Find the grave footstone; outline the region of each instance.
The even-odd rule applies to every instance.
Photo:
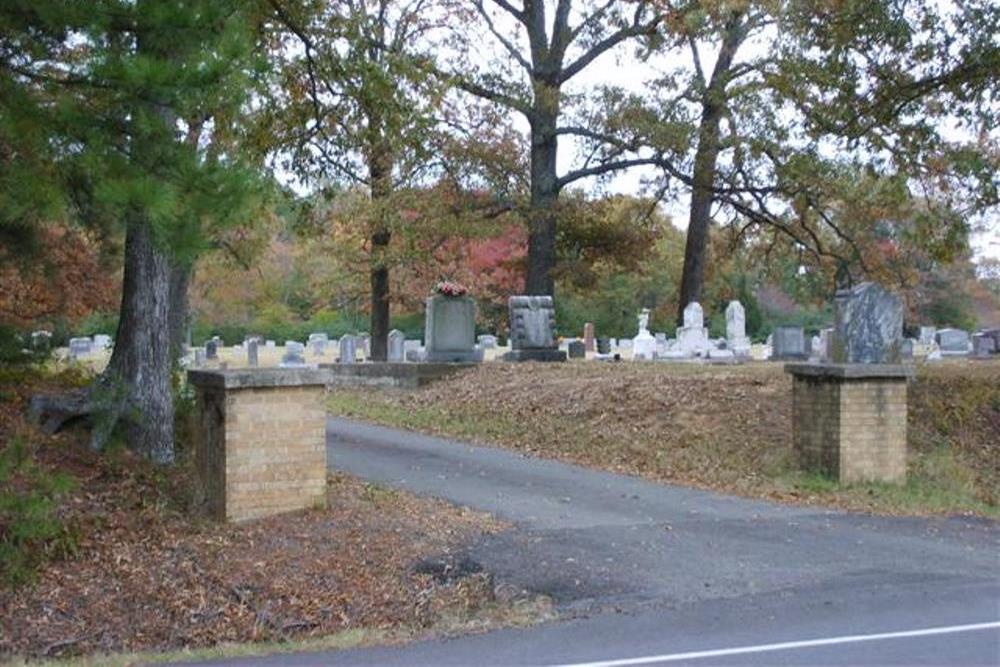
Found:
[[[405,334],[398,330],[394,329],[388,333],[387,346],[387,360],[391,362],[401,362],[405,360],[405,353],[404,349],[405,339]]]
[[[551,296],[511,296],[508,302],[511,337],[511,352],[506,353],[503,358],[508,361],[566,361],[566,352],[559,350],[556,340],[554,303]]]

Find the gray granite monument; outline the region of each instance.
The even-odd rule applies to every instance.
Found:
[[[505,354],[503,358],[508,361],[551,361],[558,362],[565,361],[567,357],[566,352],[559,350],[555,339],[555,312],[552,296],[511,296],[508,302],[510,326],[511,352]]]
[[[902,341],[903,305],[899,298],[879,285],[871,282],[865,282],[848,289],[838,291],[835,298],[835,324],[829,358],[835,363],[900,364],[900,346]]]
[[[426,299],[425,324],[425,360],[433,362],[476,362],[478,355],[475,346],[475,333],[476,303],[471,297],[436,295]]]

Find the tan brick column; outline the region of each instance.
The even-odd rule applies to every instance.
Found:
[[[787,364],[784,369],[793,375],[793,443],[803,469],[827,474],[843,483],[874,481],[898,483],[906,480],[906,465],[907,383],[913,372],[911,368],[903,365],[847,364]]]
[[[188,381],[195,387],[198,418],[195,451],[196,470],[204,492],[208,513],[219,519],[239,521],[307,508],[326,506],[325,388],[329,373],[314,369],[250,369],[219,371],[188,371]]]

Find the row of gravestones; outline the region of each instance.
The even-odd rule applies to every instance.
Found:
[[[594,352],[596,359],[612,358],[616,352],[631,351],[633,360],[662,360],[700,358],[729,361],[748,358],[750,354],[751,344],[745,330],[745,309],[739,301],[731,301],[726,308],[726,337],[712,341],[704,324],[704,312],[699,302],[691,302],[685,309],[683,315],[683,326],[677,328],[676,339],[668,339],[665,333],[651,334],[649,330],[649,309],[643,309],[638,316],[638,334],[631,339],[596,338],[593,323],[585,323],[582,340],[574,339],[565,343],[570,358],[585,358],[587,352]]]

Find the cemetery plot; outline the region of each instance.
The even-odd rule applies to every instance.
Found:
[[[786,501],[818,503],[890,513],[967,512],[1000,517],[1000,471],[995,464],[1000,456],[1000,362],[942,362],[921,368],[911,387],[907,429],[909,482],[896,489],[873,484],[840,487],[820,475],[799,473],[792,446],[791,412],[792,402],[791,380],[777,363],[718,367],[694,365],[609,363],[553,365],[487,364],[413,392],[338,389],[328,401],[332,413],[520,450],[532,454],[655,479]]]

